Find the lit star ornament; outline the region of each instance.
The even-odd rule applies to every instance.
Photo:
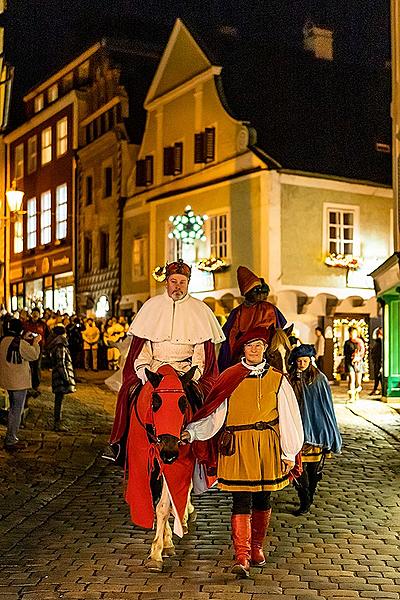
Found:
[[[206,238],[203,226],[208,217],[207,215],[200,216],[195,214],[189,205],[184,209],[184,215],[170,216],[169,219],[173,226],[172,231],[167,235],[170,239],[174,238],[188,244],[194,244],[196,240],[201,240],[205,242]]]

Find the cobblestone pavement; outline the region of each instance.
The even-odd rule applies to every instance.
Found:
[[[51,432],[52,398],[46,375],[40,398],[30,401],[30,413],[20,438],[28,442],[27,450],[11,456],[0,449],[0,600],[106,599],[119,600],[152,599],[225,600],[301,600],[400,599],[399,541],[400,523],[400,416],[388,406],[367,396],[354,404],[345,404],[346,393],[342,387],[334,389],[337,413],[344,439],[344,454],[328,463],[316,497],[316,505],[308,515],[298,518],[290,514],[297,504],[293,489],[275,493],[271,529],[266,544],[268,558],[266,567],[253,569],[251,580],[237,580],[229,573],[232,554],[229,529],[230,503],[228,495],[214,490],[194,500],[198,513],[196,525],[176,546],[177,556],[166,560],[164,573],[154,575],[146,571],[145,562],[153,533],[132,527],[124,500],[121,470],[99,458],[109,433],[115,398],[101,383],[101,374],[92,375],[65,403],[65,422],[71,428],[67,434]],[[0,426],[0,438],[5,429]]]

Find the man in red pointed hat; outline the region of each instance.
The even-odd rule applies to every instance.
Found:
[[[244,266],[239,266],[237,270],[237,275],[238,285],[242,296],[244,296],[244,302],[232,310],[223,328],[226,339],[221,346],[218,359],[218,364],[220,372],[238,361],[234,356],[233,349],[237,339],[247,331],[256,327],[261,327],[268,328],[272,326],[275,328],[283,328],[286,323],[286,319],[276,306],[266,300],[270,290],[264,279],[256,276],[251,270]]]
[[[295,458],[303,445],[303,428],[296,396],[286,377],[267,363],[264,357],[271,335],[271,330],[259,327],[248,331],[236,341],[234,351],[241,356],[241,361],[223,372],[216,381],[204,405],[195,415],[193,420],[182,434],[181,439],[185,442],[194,442],[198,444],[213,437],[223,428],[218,443],[218,488],[232,493],[232,513],[231,522],[235,561],[232,571],[240,577],[248,577],[250,565],[261,566],[265,564],[263,544],[271,517],[271,492],[283,489],[290,483],[289,472],[295,467]]]
[[[180,259],[166,265],[166,288],[164,293],[151,298],[142,306],[129,328],[128,335],[132,339],[122,375],[122,384],[118,396],[113,427],[110,439],[110,444],[119,462],[123,464],[124,451],[129,421],[129,406],[135,394],[139,393],[142,384],[146,382],[145,369],[155,372],[162,365],[169,364],[179,373],[187,372],[193,365],[197,367],[194,379],[200,395],[204,396],[209,391],[211,383],[218,373],[215,350],[215,344],[222,342],[226,338],[214,314],[205,303],[192,297],[188,292],[191,268]]]

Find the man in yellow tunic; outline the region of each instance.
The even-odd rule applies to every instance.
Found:
[[[208,440],[222,428],[219,444],[218,465],[218,488],[232,492],[233,503],[231,521],[235,560],[232,572],[241,577],[248,577],[250,564],[258,566],[264,565],[263,543],[271,516],[270,496],[272,491],[280,490],[289,484],[289,473],[295,463],[295,457],[303,444],[303,431],[299,409],[293,390],[284,375],[268,365],[264,358],[271,332],[263,328],[257,328],[244,333],[236,343],[242,350],[243,356],[240,363],[229,368],[218,378],[205,404],[182,434],[182,441]]]

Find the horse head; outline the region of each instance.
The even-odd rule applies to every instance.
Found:
[[[294,325],[292,325],[285,329],[276,329],[271,341],[271,343],[267,351],[267,362],[285,374],[288,372],[288,361],[291,350],[291,344],[288,336],[291,335]]]
[[[146,376],[153,388],[151,398],[148,421],[152,429],[152,436],[159,449],[160,457],[165,464],[172,464],[178,457],[179,453],[180,435],[187,423],[191,414],[191,408],[183,387],[192,379],[197,367],[192,367],[187,373],[180,375],[169,365],[164,365],[155,373],[146,369]]]

